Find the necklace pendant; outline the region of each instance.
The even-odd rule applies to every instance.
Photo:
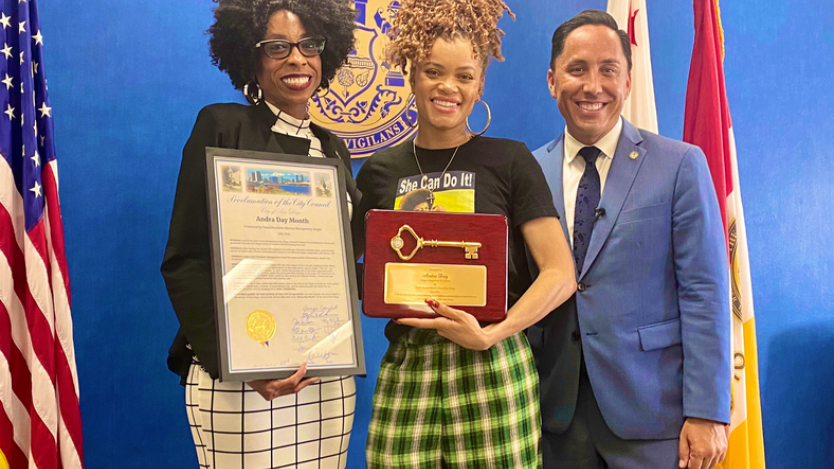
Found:
[[[454,150],[451,157],[445,167],[442,171],[440,175],[441,182],[454,159],[461,145],[458,145]],[[420,172],[421,176],[426,176],[422,169],[419,159],[417,155],[416,142],[416,138],[412,140],[412,146],[414,158]],[[430,205],[434,205],[434,188],[430,187],[428,189],[430,193],[429,196],[429,201]]]

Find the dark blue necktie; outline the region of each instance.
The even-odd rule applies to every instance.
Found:
[[[574,220],[573,242],[574,256],[577,268],[577,272],[581,273],[596,218],[596,210],[599,204],[601,195],[601,187],[600,178],[595,163],[601,151],[595,147],[583,147],[578,154],[583,157],[586,163],[584,172],[581,178],[577,192]]]

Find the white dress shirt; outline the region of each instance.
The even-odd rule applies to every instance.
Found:
[[[578,187],[586,165],[584,158],[578,156],[578,152],[586,145],[573,138],[566,128],[564,134],[563,183],[563,189],[565,208],[565,220],[572,248],[574,225],[575,209]],[[623,126],[621,116],[616,124],[610,131],[594,144],[601,152],[596,161],[596,165],[600,178],[600,195],[602,196],[609,171]]]
[[[310,145],[309,156],[324,158],[326,156],[322,150],[321,142],[313,133],[310,128],[311,119],[299,120],[282,111],[271,103],[265,102],[276,116],[276,121],[271,130],[274,132],[296,137],[304,138],[310,140]]]

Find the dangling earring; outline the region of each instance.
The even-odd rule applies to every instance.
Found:
[[[409,127],[413,129],[418,127],[418,121],[412,122],[409,117],[410,115],[409,110],[410,106],[408,105],[406,106],[404,118]],[[409,96],[405,103],[409,103],[412,99],[415,96],[411,92]]]
[[[245,84],[243,88],[243,93],[245,97],[250,104],[257,105],[263,98],[263,94],[262,90],[256,81],[252,81]]]
[[[469,124],[468,119],[468,115],[466,121],[466,128],[468,132],[474,136],[480,136],[486,132],[489,127],[491,123],[491,111],[489,105],[484,101],[479,98],[476,102],[480,102],[485,106],[487,113],[487,122],[485,127],[481,131],[477,133],[473,132]]]

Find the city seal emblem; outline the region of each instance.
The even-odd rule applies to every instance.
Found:
[[[416,130],[408,122],[416,122],[416,106],[405,78],[399,69],[384,60],[384,48],[389,42],[388,31],[401,6],[398,0],[354,0],[356,15],[355,50],[351,52],[345,65],[337,71],[336,76],[325,94],[313,96],[309,111],[312,121],[330,130],[344,140],[353,157],[358,158],[366,157],[376,151],[396,144],[412,136]]]
[[[268,342],[274,335],[276,328],[276,323],[274,318],[269,312],[259,309],[255,309],[247,316],[245,324],[247,333],[250,338],[264,346],[269,346]]]

